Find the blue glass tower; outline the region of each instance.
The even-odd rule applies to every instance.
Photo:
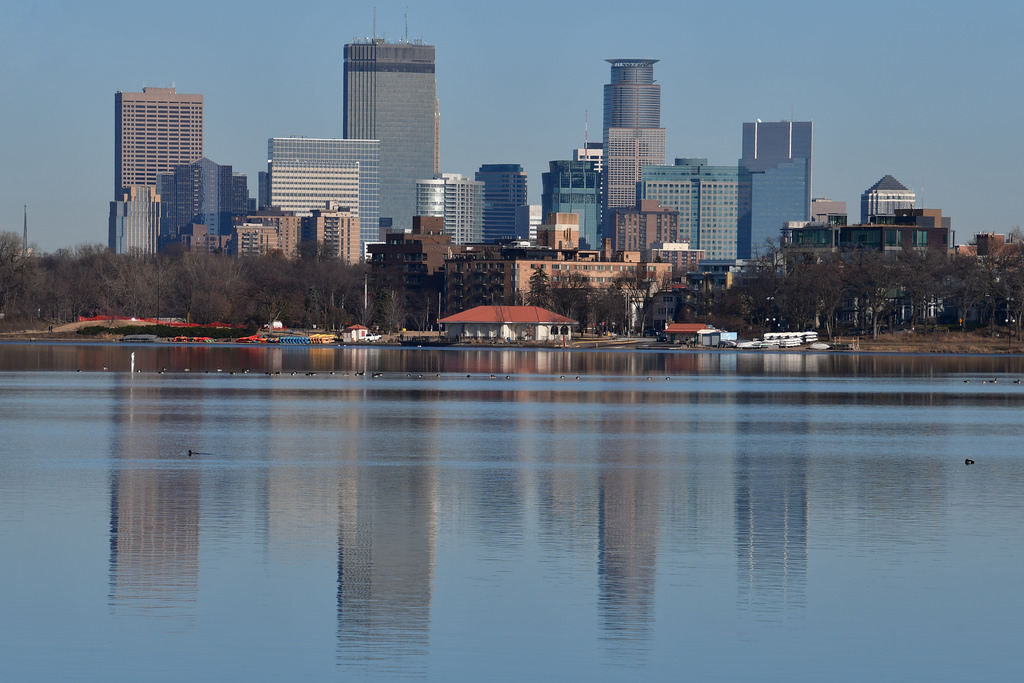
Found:
[[[741,172],[739,234],[737,244],[737,256],[742,259],[749,258],[762,249],[767,239],[778,240],[784,224],[790,221],[806,221],[810,219],[812,160],[812,123],[787,121],[764,123],[743,123],[743,138],[742,157],[739,162]]]
[[[519,207],[527,204],[527,175],[520,164],[483,164],[475,175],[475,180],[483,182],[483,241],[492,242],[498,239],[516,237],[516,213]]]
[[[601,245],[601,174],[597,169],[597,164],[593,161],[558,160],[549,162],[549,172],[542,173],[542,221],[550,213],[575,213],[579,215],[579,237],[581,249],[598,249]]]

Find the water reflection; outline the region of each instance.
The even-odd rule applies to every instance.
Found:
[[[168,454],[160,444],[158,423],[173,417],[147,407],[161,400],[159,386],[135,387],[129,375],[126,381],[115,382],[112,388],[110,458],[112,466],[110,493],[110,607],[116,613],[164,616],[187,622],[193,620],[199,582],[200,508],[201,477],[197,469],[186,466],[167,468],[161,460]],[[184,456],[187,449],[177,449],[173,444],[170,449]]]

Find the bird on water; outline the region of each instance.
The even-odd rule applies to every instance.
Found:
[[[966,458],[965,461],[965,465],[970,465],[975,464],[975,461],[969,458]]]

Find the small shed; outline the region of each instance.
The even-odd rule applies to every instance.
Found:
[[[369,332],[368,328],[359,324],[355,324],[347,327],[343,330],[340,336],[341,340],[345,342],[357,342],[365,340]]]
[[[439,322],[445,325],[446,336],[450,339],[485,339],[509,341],[566,341],[572,338],[573,330],[577,322],[569,318],[536,306],[479,306],[441,319]]]
[[[696,345],[699,341],[701,345],[711,345],[713,344],[705,344],[703,338],[708,330],[718,332],[704,323],[671,323],[664,329],[663,333],[667,336],[669,341],[673,343],[685,343],[691,345]],[[718,346],[718,339],[713,345]]]

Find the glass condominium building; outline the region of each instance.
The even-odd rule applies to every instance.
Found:
[[[379,140],[380,219],[382,227],[411,228],[416,202],[416,180],[434,177],[439,166],[437,158],[438,125],[434,46],[417,41],[390,44],[376,37],[368,41],[344,45],[343,131],[346,139]],[[376,230],[376,221],[372,224],[361,216],[363,230]]]
[[[637,206],[637,184],[640,180],[642,167],[646,165],[665,165],[666,130],[660,124],[660,85],[654,82],[653,65],[659,60],[647,59],[608,59],[611,66],[611,82],[604,86],[604,108],[603,137],[604,159],[603,220],[608,221],[610,209]],[[605,229],[606,235],[611,232],[606,222]]]
[[[380,199],[379,160],[379,141],[372,140],[305,138],[286,137],[269,139],[268,148],[269,204],[286,211],[293,211],[300,215],[309,216],[314,209],[324,209],[327,201],[335,201],[341,206],[356,209],[360,220],[360,242],[364,248],[366,243],[379,241],[378,222]]]
[[[670,207],[679,212],[679,233],[681,241],[689,242],[690,248],[704,250],[707,258],[715,260],[736,259],[739,222],[739,194],[741,174],[738,166],[709,166],[706,158],[676,158],[674,166],[647,166],[643,168],[640,189],[641,199],[657,200],[663,206]]]
[[[767,239],[778,241],[786,222],[810,220],[812,163],[812,123],[788,121],[765,123],[743,123],[743,155],[739,162],[741,170],[740,215],[737,255],[739,259],[748,259],[763,251]]]

